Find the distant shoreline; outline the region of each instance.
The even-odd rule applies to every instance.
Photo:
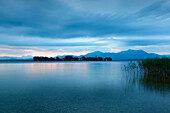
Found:
[[[120,61],[118,62],[125,61],[140,61],[145,59],[139,59],[141,60],[137,59],[131,59],[133,60],[129,59],[131,60],[128,59],[126,60],[119,60],[105,61],[40,61],[26,60],[0,60],[0,63],[7,62],[15,62],[13,63],[18,62],[30,62],[35,63],[39,62],[48,63],[52,62],[50,63],[55,62],[53,63],[62,62],[116,62]]]

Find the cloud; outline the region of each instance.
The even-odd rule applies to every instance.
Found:
[[[103,46],[106,44],[104,43],[95,43],[99,41],[99,39],[97,38],[92,38],[88,37],[84,38],[77,38],[61,39],[53,39],[46,37],[47,38],[43,37],[45,38],[38,37],[34,37],[18,36],[2,35],[0,35],[1,39],[1,43],[2,45],[15,46],[24,46],[39,47],[43,46],[46,47],[51,46],[55,47],[62,46],[70,46],[70,47],[74,46],[78,47],[76,46]],[[8,40],[5,39],[10,39],[10,41]]]
[[[4,56],[8,56],[12,57],[11,56],[15,57],[30,56],[43,56],[54,57],[60,55],[74,55],[78,56],[80,55],[84,55],[91,52],[92,51],[87,51],[83,50],[79,51],[72,51],[74,50],[70,51],[67,47],[67,49],[57,49],[41,48],[38,47],[34,48],[30,47],[31,48],[20,48],[13,46],[6,46],[2,47],[1,45],[0,52],[0,57]]]
[[[117,14],[121,16],[122,15],[128,14],[132,14],[135,13],[135,12],[140,10],[144,7],[146,7],[151,4],[159,0],[152,1],[154,0],[142,0],[144,1],[138,0],[84,0],[86,1],[78,0],[64,0],[62,1],[68,4],[68,5],[77,10],[84,11],[84,12],[88,12],[98,14],[104,15],[102,14],[108,14],[112,15]]]
[[[156,1],[150,5],[142,9],[139,13],[141,16],[150,16],[161,17],[159,16],[163,17],[161,16],[167,17],[165,16],[170,16],[170,8],[169,10],[170,1],[168,0],[160,0]]]
[[[165,45],[163,44],[168,45],[169,41],[163,38],[170,36],[170,11],[169,7],[170,3],[170,0],[103,0],[14,0],[0,0],[0,41],[0,45],[3,45],[30,49],[31,46],[31,50],[40,51],[43,49],[51,50],[55,51],[55,48],[64,49],[71,51],[85,51],[83,50],[92,51],[98,50],[105,51],[109,51],[112,49],[118,49],[122,50],[123,47],[136,46]],[[15,52],[5,51],[4,49],[3,53],[13,53]],[[117,37],[119,38],[109,39],[109,37]],[[121,39],[122,37],[126,37],[126,40]]]
[[[41,37],[58,38],[68,38],[88,36],[96,36],[119,35],[117,36],[123,35],[123,36],[127,35],[132,36],[166,34],[164,35],[170,34],[169,30],[167,30],[170,24],[164,26],[160,25],[159,21],[149,16],[159,15],[164,17],[164,19],[169,18],[169,0],[155,0],[149,0],[151,1],[145,0],[144,1],[138,0],[126,0],[128,1],[120,0],[92,0],[94,1],[88,0],[84,1],[78,0],[28,0],[30,1],[24,0],[17,0],[13,1],[9,0],[1,0],[0,3],[1,4],[0,11],[0,17],[1,15],[0,22],[1,34],[5,34],[10,33],[14,35],[37,36]],[[153,23],[156,21],[155,25],[150,26],[150,22]],[[142,20],[141,22],[141,18],[145,18]],[[143,25],[140,24],[143,23]]]
[[[162,39],[164,40],[159,40],[161,39],[157,40],[159,39],[153,40],[148,40],[144,39],[146,40],[128,40],[124,41],[126,47],[127,46],[145,46],[156,45],[160,45],[158,46],[163,45],[170,45],[170,39],[166,40]]]

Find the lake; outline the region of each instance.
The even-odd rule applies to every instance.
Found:
[[[170,113],[170,90],[166,87],[170,87],[169,85],[165,86],[160,86],[160,88],[157,88],[150,86],[140,84],[128,85],[125,78],[121,68],[123,65],[129,62],[1,62],[0,65],[0,113],[122,113],[126,112],[133,113],[138,113],[142,112],[149,113]]]

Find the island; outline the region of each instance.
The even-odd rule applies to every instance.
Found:
[[[112,61],[112,58],[110,57],[104,57],[106,58],[100,57],[95,56],[97,57],[83,57],[85,56],[78,58],[80,57],[66,56],[63,58],[55,57],[57,58],[50,57],[46,57],[34,56],[33,59],[33,61]]]

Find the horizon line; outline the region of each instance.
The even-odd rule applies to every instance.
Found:
[[[52,56],[48,55],[33,55],[29,54],[20,56],[21,55],[7,55],[1,56],[0,54],[1,59],[3,57],[14,58],[30,57],[28,56],[32,57],[37,56],[48,57],[52,57],[61,56],[59,57],[69,55],[73,56],[77,56],[88,55],[86,54],[95,52],[110,53],[119,53],[125,51],[132,50],[136,51],[141,50],[145,52],[147,52],[141,49],[135,50],[137,49],[128,49],[126,50],[122,50],[118,52],[111,52],[97,51],[99,50],[93,51],[86,51],[86,53],[84,54],[80,54],[76,55],[74,51],[73,54],[70,54],[71,52],[67,52],[63,53],[65,52],[59,52],[63,54],[58,54],[57,56],[57,54]],[[146,53],[153,54],[151,53],[163,56],[166,55],[170,55],[170,52],[165,53],[164,51],[163,53],[157,52],[148,52]],[[83,52],[82,50],[81,52]],[[68,54],[66,53],[70,53]]]

